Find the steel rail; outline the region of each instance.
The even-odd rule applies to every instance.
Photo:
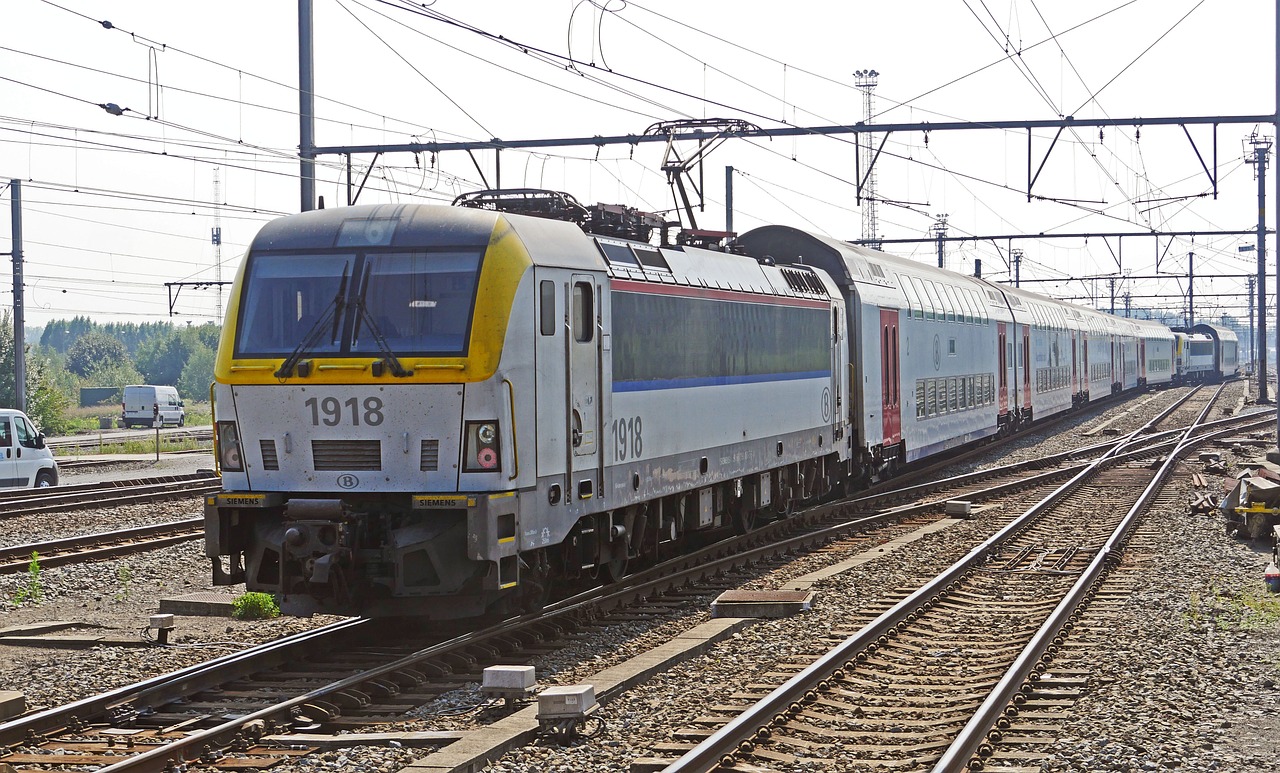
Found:
[[[0,547],[0,574],[26,571],[33,553],[38,553],[39,566],[44,567],[59,566],[154,549],[198,538],[203,534],[203,517],[151,525],[14,546]]]
[[[214,479],[107,489],[96,491],[91,490],[66,494],[57,493],[0,503],[0,520],[35,514],[62,511],[79,507],[99,507],[109,505],[133,504],[209,494],[221,490],[221,484]]]
[[[8,489],[0,490],[0,510],[10,502],[26,500],[37,501],[46,500],[50,497],[86,492],[105,493],[113,490],[139,486],[181,483],[192,481],[218,482],[218,478],[211,472],[197,472],[186,474],[148,477],[56,486],[48,489]]]
[[[1142,513],[1148,508],[1183,455],[1199,444],[1239,428],[1225,429],[1192,438],[1191,434],[1212,407],[1216,395],[1202,412],[1196,423],[1187,428],[1173,453],[1169,455],[1095,557],[1041,626],[932,769],[932,773],[952,773],[968,765],[971,770],[979,770],[993,749],[991,743],[999,737],[988,739],[990,733],[1017,695],[1029,692],[1050,647],[1072,619],[1103,575],[1117,564],[1124,545]],[[1271,424],[1268,416],[1255,422],[1259,426]]]
[[[262,645],[226,655],[183,669],[57,707],[37,712],[0,725],[0,747],[29,742],[29,737],[37,737],[65,729],[87,718],[103,716],[112,710],[127,706],[141,696],[179,695],[182,690],[194,691],[216,686],[227,678],[225,670],[239,666],[246,674],[264,668],[271,659],[305,643],[315,646],[332,646],[333,641],[371,623],[367,618],[353,618],[272,641]]]
[[[971,574],[976,566],[985,562],[992,551],[1019,534],[1046,511],[1073,492],[1098,470],[1121,461],[1118,447],[1107,451],[1041,501],[972,550],[964,557],[889,609],[747,710],[733,719],[691,750],[664,769],[663,773],[702,773],[713,769],[742,743],[752,737],[756,731],[784,712],[799,713],[813,686],[856,658],[873,643],[887,641],[912,612],[923,606],[932,606],[948,587]],[[1126,437],[1126,441],[1143,442],[1142,434],[1155,424],[1153,420]],[[1223,421],[1238,424],[1254,414],[1243,414]],[[1221,434],[1239,431],[1236,426],[1222,429]],[[1270,422],[1270,413],[1267,418],[1254,423]],[[1206,436],[1196,440],[1204,443]]]

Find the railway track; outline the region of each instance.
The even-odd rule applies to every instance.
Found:
[[[39,566],[50,567],[110,558],[156,549],[203,537],[203,516],[185,520],[21,545],[0,547],[0,574],[26,571],[34,554],[38,554]]]
[[[882,611],[860,627],[837,633],[830,649],[813,653],[812,660],[779,668],[794,674],[780,686],[757,685],[738,696],[747,701],[734,716],[731,707],[720,707],[724,724],[664,769],[670,773],[768,767],[774,771],[821,760],[840,760],[840,770],[912,769],[951,773],[965,769],[1038,770],[1038,762],[1023,768],[1053,736],[1042,723],[1080,688],[1087,673],[1052,662],[1109,575],[1144,510],[1154,501],[1165,478],[1194,443],[1184,437],[1174,449],[1154,446],[1141,432],[1107,453],[936,577],[884,600]],[[1197,442],[1236,431],[1236,421],[1215,422],[1216,431],[1197,430]],[[1205,400],[1197,421],[1202,423],[1212,401]],[[1124,460],[1119,452],[1134,445],[1134,454]],[[1271,424],[1270,416],[1255,421],[1258,428]]]
[[[467,682],[477,681],[481,667],[496,662],[515,662],[564,644],[568,636],[625,605],[639,603],[644,610],[678,602],[680,596],[733,584],[718,575],[754,562],[767,562],[853,535],[871,526],[910,517],[901,509],[871,515],[848,501],[819,507],[629,577],[617,585],[593,589],[548,607],[547,612],[442,641],[428,639],[389,641],[385,628],[368,640],[360,638],[371,626],[358,621],[325,632],[257,648],[132,688],[43,712],[0,726],[0,745],[11,749],[0,761],[32,767],[58,749],[61,764],[106,766],[103,771],[161,771],[186,761],[205,760],[209,766],[230,769],[268,765],[304,751],[259,742],[267,735],[301,728],[352,729],[393,720],[399,712]],[[1058,484],[1040,481],[1033,491],[1046,491]],[[457,739],[456,733],[440,738],[441,744]]]
[[[59,457],[57,460],[60,471],[77,470],[116,465],[133,461],[109,457],[93,459]],[[210,449],[190,449],[186,450],[162,451],[166,457],[199,454],[210,454]]]
[[[115,431],[100,437],[96,435],[82,435],[58,438],[50,438],[45,441],[50,449],[69,453],[92,453],[95,449],[137,441],[148,442],[155,438],[155,430]],[[161,445],[185,442],[212,443],[212,427],[197,427],[182,429],[163,429],[160,435]]]
[[[53,487],[46,489],[12,489],[0,491],[0,520],[29,514],[58,512],[85,507],[100,507],[158,501],[199,496],[217,491],[220,487],[219,480],[211,471],[184,475],[162,476]]]

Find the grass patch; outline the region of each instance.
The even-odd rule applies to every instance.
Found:
[[[1251,586],[1238,592],[1228,591],[1211,586],[1206,594],[1190,593],[1188,609],[1184,616],[1193,625],[1210,626],[1219,631],[1256,630],[1273,630],[1280,627],[1280,594],[1271,594],[1260,581],[1256,586]]]
[[[268,619],[277,617],[282,613],[272,594],[257,592],[247,592],[236,598],[232,604],[232,616],[237,619],[245,620]]]
[[[18,604],[27,603],[40,604],[43,599],[43,592],[38,552],[33,550],[28,566],[26,579],[17,592],[16,599]]]
[[[119,403],[70,408],[63,414],[70,426],[67,434],[91,434],[100,431],[100,418],[109,418],[112,424],[111,429],[116,429],[117,422],[121,417],[121,408]],[[205,401],[185,401],[186,425],[199,427],[212,425],[212,414],[209,402]]]

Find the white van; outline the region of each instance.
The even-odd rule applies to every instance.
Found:
[[[56,485],[58,481],[58,468],[51,451],[46,447],[45,436],[36,429],[34,423],[23,412],[12,409],[0,409],[0,487],[47,487]]]
[[[124,427],[142,426],[149,427],[156,426],[157,418],[160,425],[185,426],[184,402],[180,400],[176,388],[172,386],[146,385],[128,385],[124,387],[122,410],[122,423]]]

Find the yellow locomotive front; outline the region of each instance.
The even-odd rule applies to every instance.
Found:
[[[206,500],[206,548],[217,585],[244,582],[249,590],[276,593],[287,609],[451,617],[477,614],[517,581],[516,513],[520,476],[516,437],[523,408],[515,403],[515,386],[533,379],[532,347],[518,345],[532,326],[532,301],[517,301],[532,286],[530,256],[500,214],[443,207],[383,205],[303,213],[269,223],[254,240],[236,282],[219,349],[214,387],[216,450],[224,491]]]

